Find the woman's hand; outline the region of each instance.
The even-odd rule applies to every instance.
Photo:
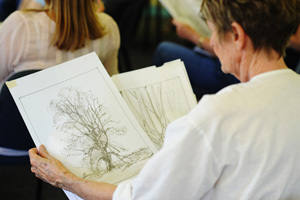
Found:
[[[39,150],[36,148],[30,149],[29,152],[30,161],[31,165],[32,165],[31,170],[36,176],[37,177],[50,184],[54,186],[69,190],[69,188],[67,188],[65,183],[71,178],[75,176],[59,161],[50,155],[46,149],[45,145],[40,145]]]
[[[200,34],[191,27],[188,25],[177,20],[173,19],[172,22],[173,24],[176,28],[176,32],[179,37],[184,39],[188,40],[196,45],[197,45],[198,42],[200,37],[203,37]]]
[[[177,20],[173,19],[172,22],[176,28],[177,35],[181,38],[188,40],[197,46],[205,50],[210,53],[210,54],[215,55],[213,48],[210,45],[210,38],[204,37],[190,26]]]
[[[40,149],[34,148],[29,150],[30,162],[32,166],[31,170],[37,177],[50,184],[57,187],[67,190],[76,194],[82,198],[88,200],[97,200],[95,199],[104,200],[111,200],[114,192],[117,186],[111,184],[99,182],[91,181],[78,177],[70,172],[61,162],[50,155],[43,144],[38,148]]]
[[[300,27],[299,25],[295,33],[296,34],[293,34],[290,40],[290,47],[291,47],[296,50],[300,52]]]

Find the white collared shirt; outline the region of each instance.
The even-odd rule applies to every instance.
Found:
[[[202,98],[197,107],[188,114],[169,125],[166,131],[165,143],[162,149],[148,161],[136,179],[119,184],[114,194],[114,200],[128,200],[132,199],[139,200],[204,200],[208,199],[225,200],[235,199],[242,200],[255,200],[300,199],[300,92],[300,76],[287,68],[258,75],[248,82],[230,86],[222,90],[215,95],[207,95]]]

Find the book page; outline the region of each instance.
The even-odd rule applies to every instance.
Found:
[[[159,0],[162,4],[167,10],[173,18],[184,23],[189,25],[190,26],[199,33],[205,37],[210,37],[211,33],[205,21],[201,18],[199,14],[202,0],[194,0]]]
[[[136,176],[144,164],[157,150],[132,113],[104,68],[95,52],[73,60],[6,83],[7,84],[36,146],[44,144],[48,150],[50,154],[59,160],[72,172],[78,176],[91,180],[111,183],[116,184],[132,177]],[[80,198],[67,192],[69,199],[80,199]]]
[[[144,130],[158,149],[162,147],[164,140],[164,136],[165,130],[168,124],[178,118],[188,113],[191,109],[195,107],[197,103],[196,97],[193,93],[183,62],[179,60],[174,60],[176,61],[169,62],[160,67],[150,67],[120,74],[114,75],[112,79],[135,116]]]

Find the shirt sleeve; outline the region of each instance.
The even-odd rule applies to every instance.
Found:
[[[175,121],[166,129],[166,137],[164,147],[148,161],[136,179],[131,182],[123,183],[118,186],[115,194],[114,199],[122,199],[123,195],[126,196],[125,200],[134,199],[152,200],[167,199],[177,200],[188,199],[202,199],[212,190],[221,173],[217,163],[217,159],[204,131],[194,124],[193,120],[187,116]]]
[[[18,11],[12,14],[5,20],[1,26],[0,31],[0,82],[4,81],[7,77],[7,76],[13,72],[15,67],[19,64],[24,54],[26,47],[27,33],[26,29],[26,25],[22,17]]]
[[[118,185],[117,189],[115,191],[113,196],[113,200],[132,200],[132,180],[128,180],[130,181],[126,181]]]

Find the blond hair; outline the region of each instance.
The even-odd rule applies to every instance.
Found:
[[[105,29],[104,28],[99,21],[97,16],[95,3],[94,0],[45,0],[46,4],[45,10],[53,11],[55,17],[56,27],[52,41],[52,44],[61,50],[71,51],[79,49],[85,46],[85,44],[88,40],[92,40],[103,37],[105,33]]]

